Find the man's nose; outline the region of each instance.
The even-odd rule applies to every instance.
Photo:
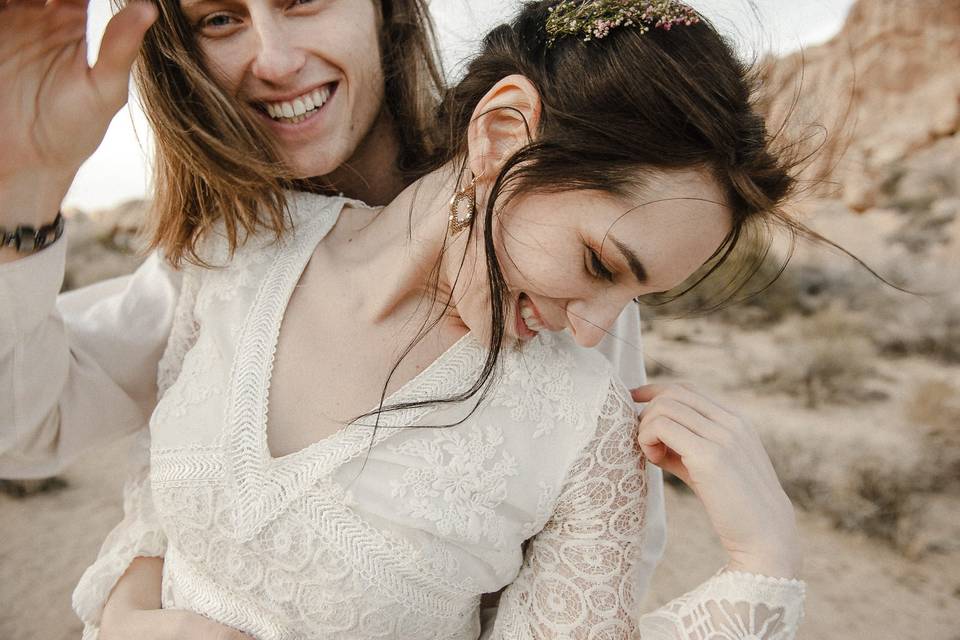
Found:
[[[257,78],[273,84],[285,84],[295,77],[305,64],[306,60],[305,52],[300,48],[291,44],[290,40],[281,23],[275,20],[264,19],[253,26],[257,37],[258,47],[252,68],[252,72]]]

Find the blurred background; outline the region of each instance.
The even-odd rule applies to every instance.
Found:
[[[960,640],[960,136],[960,1],[948,0],[692,0],[734,42],[742,55],[761,64],[762,94],[759,99],[770,125],[815,151],[790,210],[810,226],[855,255],[907,294],[883,283],[845,254],[801,242],[775,285],[764,288],[791,248],[781,241],[751,285],[757,295],[710,315],[694,312],[717,291],[704,290],[684,301],[644,309],[644,356],[652,380],[686,379],[728,400],[755,424],[797,509],[806,554],[807,612],[800,639]],[[125,442],[83,458],[60,478],[0,485],[0,640],[79,638],[80,625],[70,609],[70,592],[112,525],[120,519]],[[115,120],[100,150],[82,169],[68,197],[70,249],[65,289],[134,270],[139,261],[133,245],[149,189],[150,134],[134,100]],[[697,499],[672,481],[667,486],[668,548],[646,604],[655,607],[701,582],[725,561]],[[511,15],[517,0],[432,0],[448,76],[455,79],[483,32]],[[110,13],[105,0],[92,0],[90,38],[95,44]]]

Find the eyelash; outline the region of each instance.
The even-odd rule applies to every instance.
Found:
[[[222,13],[218,13],[207,17],[199,21],[195,26],[199,29],[205,29],[209,27],[216,28],[229,26],[228,24],[214,25],[213,26],[212,21],[218,18],[231,18],[231,16]]]
[[[588,246],[587,248],[589,257],[588,266],[585,267],[588,274],[595,278],[601,279],[611,283],[614,278],[613,273],[603,264],[595,250],[594,250]]]
[[[585,269],[590,276],[599,279],[612,282],[614,278],[614,274],[607,268],[603,264],[595,250],[587,246],[589,261],[585,265]],[[639,295],[631,301],[639,306],[644,303]]]

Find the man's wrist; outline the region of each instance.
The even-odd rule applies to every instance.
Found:
[[[53,223],[76,174],[60,170],[47,169],[20,173],[0,178],[0,226],[10,229],[23,225],[36,228]]]
[[[35,227],[28,225],[21,225],[11,230],[0,225],[0,247],[13,249],[22,254],[29,254],[42,250],[57,240],[62,236],[65,225],[65,219],[59,211],[53,222],[39,227]]]

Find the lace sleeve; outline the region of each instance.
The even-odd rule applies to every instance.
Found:
[[[803,602],[805,595],[805,583],[796,579],[776,578],[741,572],[729,572],[722,570],[693,590],[641,618],[639,622],[640,638],[659,640],[684,640],[707,637],[722,640],[792,640],[796,635],[803,613]]]
[[[166,550],[166,537],[154,511],[149,476],[149,432],[145,430],[138,434],[131,457],[131,472],[124,488],[124,518],[107,536],[94,563],[84,572],[73,594],[73,608],[84,624],[83,640],[96,640],[99,634],[99,625],[104,605],[115,585],[136,557],[162,557]]]
[[[638,603],[647,580],[641,559],[647,490],[644,458],[636,443],[636,415],[625,390],[613,384],[602,407],[595,435],[569,471],[553,515],[543,530],[530,540],[519,575],[503,592],[492,629],[485,628],[484,639],[565,639],[700,640],[707,637],[725,640],[792,640],[802,613],[803,585],[800,581],[775,579],[735,572],[720,572],[689,593],[648,614],[641,616]]]

